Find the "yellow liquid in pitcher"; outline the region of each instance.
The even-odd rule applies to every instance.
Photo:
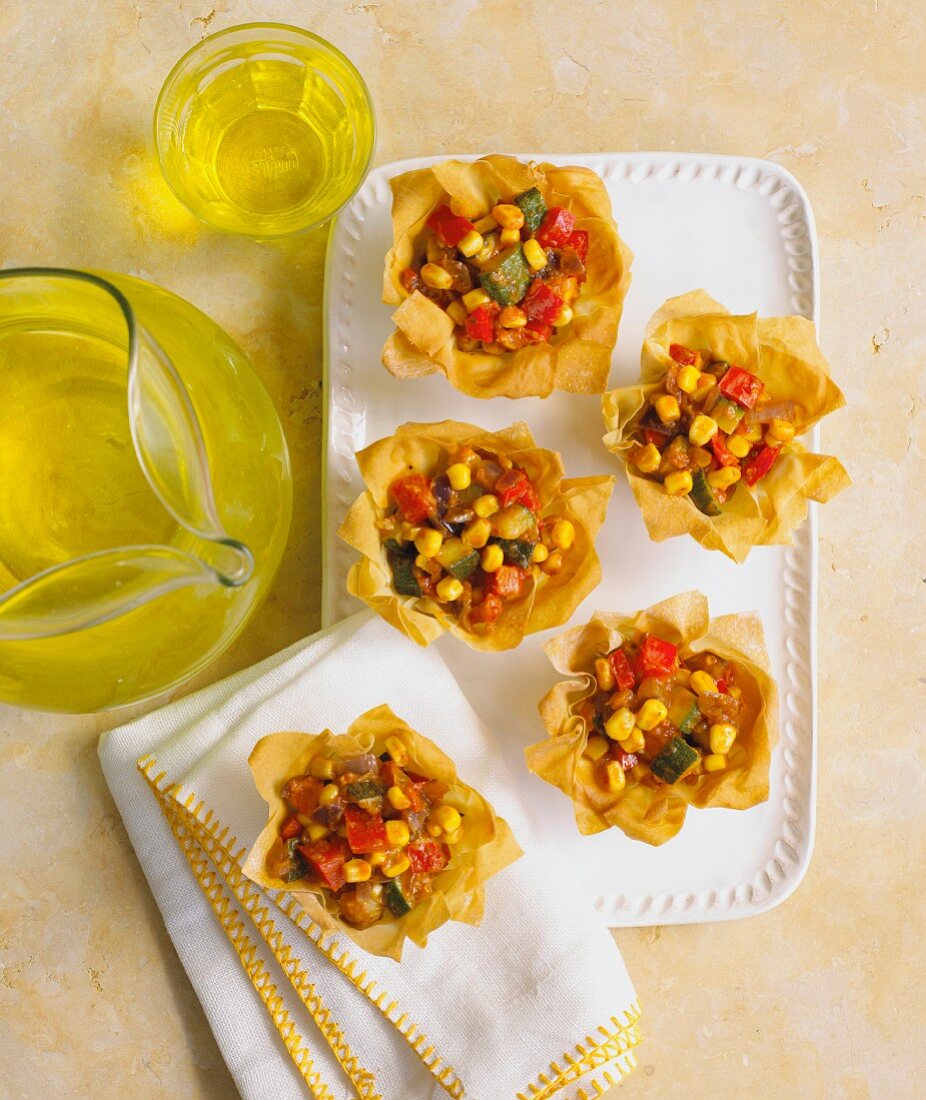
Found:
[[[229,229],[257,235],[283,235],[324,219],[345,201],[355,185],[355,140],[355,127],[372,129],[372,119],[355,119],[337,92],[318,74],[291,60],[256,59],[243,61],[217,74],[190,96],[181,121],[178,137],[166,152],[168,177],[183,173],[186,189],[194,195],[201,215]]]

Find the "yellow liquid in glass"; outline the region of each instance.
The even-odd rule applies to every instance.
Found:
[[[355,123],[343,100],[321,75],[292,60],[254,59],[238,63],[210,78],[187,100],[176,141],[167,152],[168,174],[183,172],[186,186],[209,211],[207,217],[227,228],[252,234],[285,235],[322,219],[345,200],[355,169]],[[360,119],[360,126],[373,124]]]

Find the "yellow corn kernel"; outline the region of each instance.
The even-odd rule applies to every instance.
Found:
[[[549,549],[542,543],[537,543],[534,548],[531,559],[533,563],[540,564],[544,563],[549,558]]]
[[[645,746],[645,739],[644,732],[635,726],[632,733],[627,737],[619,741],[619,745],[624,752],[631,753],[641,752]]]
[[[586,748],[583,755],[591,760],[596,762],[602,758],[608,751],[608,741],[603,737],[597,734],[593,734],[588,737]]]
[[[693,486],[693,479],[690,471],[676,471],[666,476],[663,483],[667,494],[680,496],[688,494],[691,490]]]
[[[394,878],[404,873],[410,868],[410,861],[408,856],[403,853],[385,863],[382,867],[382,871],[385,876],[389,878]]]
[[[713,454],[704,447],[694,446],[689,449],[688,454],[689,458],[697,468],[704,469],[710,466],[713,460]]]
[[[486,546],[492,531],[490,523],[485,519],[480,518],[471,522],[463,531],[461,537],[464,543],[476,549],[480,549]]]
[[[616,759],[608,762],[605,767],[606,787],[613,793],[617,793],[623,790],[626,783],[626,779],[624,769]]]
[[[654,473],[659,467],[662,457],[658,448],[653,443],[648,443],[636,452],[634,463],[641,472],[646,473]]]
[[[410,841],[410,832],[408,824],[403,820],[397,820],[393,819],[385,822],[385,830],[388,842],[390,847],[405,847]]]
[[[464,590],[462,582],[451,576],[447,576],[436,585],[436,592],[440,601],[450,603],[460,598]]]
[[[479,287],[468,292],[462,296],[461,301],[468,312],[473,312],[481,305],[485,304],[491,301],[490,296]]]
[[[498,512],[500,506],[498,498],[493,494],[484,494],[475,500],[472,506],[477,516],[484,518],[488,518]]]
[[[504,229],[520,229],[524,224],[525,219],[524,214],[520,207],[514,204],[501,203],[492,208],[491,215]]]
[[[714,723],[710,728],[709,739],[711,753],[721,755],[727,754],[735,741],[738,732],[736,726],[728,722]]]
[[[763,431],[761,424],[757,423],[748,425],[744,434],[746,439],[753,444],[758,442],[762,439]]]
[[[613,671],[610,662],[605,657],[600,657],[595,660],[594,665],[596,681],[599,690],[608,692],[613,691],[614,685]]]
[[[619,741],[629,738],[633,732],[635,724],[634,716],[628,708],[622,707],[615,711],[605,722],[605,731],[610,739]]]
[[[531,270],[536,271],[542,270],[547,264],[547,257],[545,252],[541,246],[535,239],[531,238],[523,243],[523,253]]]
[[[689,684],[692,674],[690,670],[680,666],[674,671],[674,678],[676,683],[684,686]]]
[[[689,441],[696,446],[704,446],[718,431],[717,421],[711,417],[700,413],[692,421],[689,430]]]
[[[393,762],[400,767],[406,767],[409,761],[409,757],[407,748],[404,742],[398,736],[390,736],[385,739],[385,748]]]
[[[484,235],[497,228],[499,224],[490,213],[475,222],[474,225],[475,230],[481,234]]]
[[[766,441],[772,446],[780,445],[788,443],[792,441],[795,435],[795,426],[791,421],[777,418],[773,418],[770,422],[766,434]]]
[[[421,533],[423,529],[419,526],[416,526],[403,522],[400,528],[399,536],[402,541],[409,542],[413,542]]]
[[[422,530],[421,534],[416,538],[414,544],[419,554],[423,557],[428,559],[436,557],[440,551],[443,544],[443,538],[440,532],[431,528],[427,528]]]
[[[446,804],[442,804],[435,808],[430,815],[430,820],[437,824],[446,832],[452,832],[460,827],[462,822],[461,816],[458,810],[451,806]]]
[[[447,306],[446,311],[449,316],[456,326],[460,326],[464,325],[468,315],[466,309],[461,300],[458,299],[453,301]]]
[[[390,804],[394,809],[399,810],[409,809],[411,803],[402,789],[397,786],[392,786],[387,789],[386,796]]]
[[[504,227],[499,234],[499,242],[502,248],[508,248],[520,242],[520,231],[514,228],[510,229]]]
[[[417,554],[414,560],[416,566],[421,569],[427,570],[432,563],[434,559],[429,559],[420,554]]]
[[[332,780],[335,776],[336,769],[334,760],[327,757],[319,755],[312,758],[309,768],[309,774],[314,778],[328,780]]]
[[[702,763],[703,767],[706,772],[716,772],[722,770],[726,767],[726,757],[721,754],[710,754],[703,757]]]
[[[433,822],[430,822],[426,825],[425,830],[429,836],[435,839],[443,835],[443,829],[437,824]]]
[[[323,839],[329,834],[329,829],[325,826],[317,822],[313,822],[307,826],[307,832],[309,839],[313,842]]]
[[[696,393],[701,400],[717,385],[717,379],[714,375],[707,373],[702,373],[698,380]]]
[[[699,695],[711,693],[717,694],[718,690],[715,680],[706,672],[701,669],[692,673],[690,680],[690,687]]]
[[[426,286],[435,289],[445,290],[451,288],[453,281],[452,276],[445,269],[434,263],[425,263],[421,269],[420,274]]]
[[[666,705],[658,699],[647,699],[635,716],[636,725],[645,732],[652,730],[667,718],[668,712]]]
[[[563,305],[557,314],[553,321],[553,326],[559,328],[568,325],[572,322],[574,314],[572,309],[567,305]]]
[[[470,487],[472,478],[470,467],[463,463],[455,463],[447,467],[445,472],[452,489],[459,491],[465,490]]]
[[[751,449],[751,444],[745,435],[737,433],[729,436],[726,442],[728,450],[736,457],[740,459],[746,457]]]
[[[482,235],[474,229],[466,234],[458,243],[457,248],[462,255],[468,258],[472,257],[482,249],[485,243]]]
[[[676,378],[676,383],[682,391],[691,394],[697,389],[701,373],[695,366],[687,365],[680,368]]]
[[[662,394],[652,402],[660,419],[665,424],[670,424],[679,420],[681,414],[679,404],[676,398],[670,394]]]
[[[324,806],[333,804],[340,797],[340,787],[336,784],[328,784],[322,790],[319,795],[319,805]]]
[[[500,546],[493,544],[485,547],[481,556],[481,566],[484,572],[489,573],[494,573],[501,567],[504,562],[504,554]]]
[[[463,828],[462,825],[455,830],[449,832],[445,832],[442,837],[443,842],[451,846],[457,844],[461,841],[463,834]]]
[[[726,466],[711,472],[707,475],[708,484],[713,488],[727,488],[739,481],[741,476],[741,471],[739,466]]]
[[[297,813],[296,817],[299,822],[304,828],[308,828],[312,824],[314,819],[309,815],[302,813]]]
[[[526,312],[517,306],[511,305],[503,308],[500,313],[498,319],[500,325],[505,328],[512,329],[522,328],[526,326],[527,320]]]
[[[387,862],[387,853],[385,852],[379,851],[370,853],[367,857],[367,861],[371,867],[381,867]]]
[[[575,528],[571,521],[567,520],[560,520],[554,524],[551,533],[551,540],[554,546],[563,550],[567,550],[573,545],[576,533]]]
[[[562,551],[557,550],[549,554],[541,566],[542,571],[549,575],[555,575],[562,571],[564,560]]]
[[[742,698],[742,690],[738,687],[734,685],[734,686],[729,687],[729,694],[734,698],[738,700]]]
[[[371,877],[372,873],[372,868],[369,862],[363,859],[353,859],[346,862],[343,867],[343,871],[346,882],[351,883],[367,882]]]

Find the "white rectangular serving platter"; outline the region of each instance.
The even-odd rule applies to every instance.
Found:
[[[602,583],[574,614],[570,624],[585,622],[594,610],[632,611],[694,587],[708,594],[712,614],[755,609],[761,614],[781,698],[780,740],[774,750],[769,801],[748,811],[690,809],[681,833],[658,849],[630,840],[617,830],[580,838],[567,798],[526,771],[522,748],[544,736],[535,706],[557,677],[540,647],[556,630],[528,637],[517,650],[501,654],[478,654],[449,636],[436,643],[467,696],[500,741],[521,793],[574,866],[602,918],[610,927],[689,923],[740,918],[768,910],[786,899],[804,876],[812,853],[815,813],[815,716],[816,518],[813,510],[792,548],[757,548],[743,567],[700,547],[689,537],[651,543],[620,467],[603,446],[600,398],[559,394],[542,399],[480,401],[457,393],[441,375],[399,382],[380,363],[381,347],[391,330],[390,308],[380,302],[384,256],[391,243],[389,177],[447,158],[415,158],[375,169],[332,229],[326,274],[326,445],[324,619],[329,624],[360,609],[343,585],[355,552],[338,540],[335,530],[361,488],[353,453],[407,421],[463,420],[493,429],[524,419],[540,445],[562,452],[568,477],[612,472],[620,476],[597,546],[604,572]],[[586,165],[604,177],[621,235],[636,255],[609,386],[636,380],[644,322],[666,298],[701,286],[735,313],[801,314],[818,322],[818,261],[813,216],[806,195],[792,175],[769,161],[722,156],[644,152],[627,154],[521,155],[527,159]]]

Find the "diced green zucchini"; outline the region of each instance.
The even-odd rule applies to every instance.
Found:
[[[490,517],[490,522],[494,536],[504,540],[517,540],[533,528],[536,523],[536,517],[525,505],[515,503],[507,506]]]
[[[383,888],[383,900],[393,916],[400,917],[409,912],[412,907],[403,892],[399,882],[394,879],[386,883]]]
[[[347,784],[346,792],[350,798],[359,802],[384,796],[386,792],[386,787],[373,780],[360,780]]]
[[[393,577],[393,586],[397,594],[417,597],[421,595],[421,590],[413,568],[414,559],[416,552],[414,545],[402,546],[393,538],[385,542],[387,558]]]
[[[700,715],[696,696],[686,688],[677,685],[673,690],[669,710],[669,721],[683,734],[690,734],[697,722]]]
[[[697,469],[692,474],[693,484],[689,494],[692,501],[699,510],[707,516],[718,516],[721,510],[703,469]]]
[[[461,581],[468,579],[475,571],[479,564],[479,555],[477,551],[458,538],[450,538],[444,542],[436,559],[450,575]]]
[[[712,410],[711,415],[716,421],[721,431],[730,435],[736,428],[745,414],[745,409],[734,401],[721,397]]]
[[[289,869],[283,877],[284,882],[292,882],[302,878],[307,874],[307,866],[297,846],[302,842],[300,837],[294,837],[286,841],[286,848],[290,863]]]
[[[483,290],[503,307],[518,303],[526,294],[532,276],[520,243],[494,256],[487,264],[480,275],[480,282]]]
[[[683,737],[679,736],[672,739],[652,761],[650,766],[653,774],[668,784],[674,784],[700,760],[700,754],[685,741]]]
[[[514,201],[524,214],[526,228],[532,233],[539,229],[547,210],[543,197],[537,188],[533,187],[517,196]]]
[[[527,540],[495,538],[490,540],[498,544],[503,551],[505,562],[527,568],[531,563],[532,557],[536,542]]]

